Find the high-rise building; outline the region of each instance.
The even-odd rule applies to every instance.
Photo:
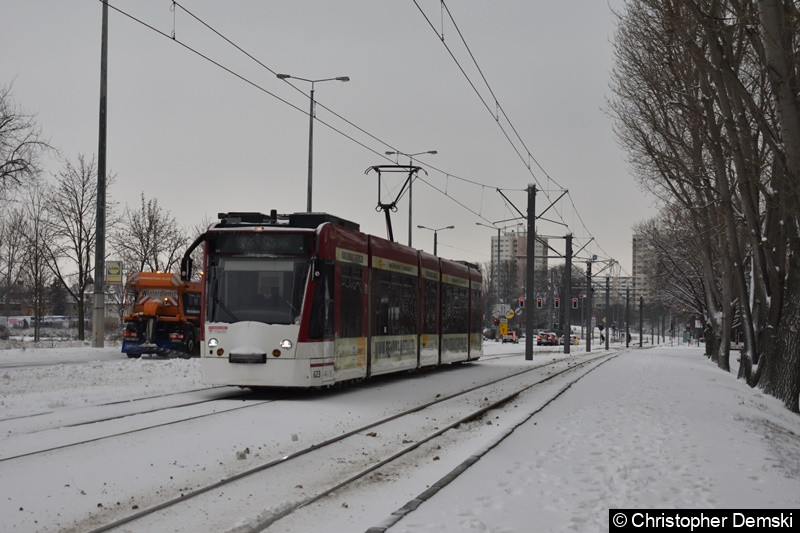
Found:
[[[499,236],[499,259],[502,273],[505,267],[515,275],[515,286],[520,292],[520,296],[525,287],[527,272],[527,231],[512,231]],[[535,265],[537,274],[546,272],[548,263],[547,258],[547,237],[538,237],[535,247]],[[498,250],[498,237],[494,235],[491,239],[491,248],[490,253],[492,270],[497,272]]]
[[[651,265],[652,265],[655,259],[654,250],[643,234],[633,235],[632,242],[632,273],[637,300],[639,296],[644,297],[645,302],[650,302],[652,293],[650,275]]]

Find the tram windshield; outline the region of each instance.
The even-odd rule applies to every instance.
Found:
[[[209,258],[207,318],[210,322],[225,322],[254,321],[272,324],[292,324],[298,322],[310,262],[308,258],[284,257],[273,258],[255,257],[222,257],[218,256]]]

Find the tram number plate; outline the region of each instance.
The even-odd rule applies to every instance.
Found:
[[[231,353],[229,356],[229,363],[240,364],[265,364],[267,360],[266,353],[258,354],[237,354]]]

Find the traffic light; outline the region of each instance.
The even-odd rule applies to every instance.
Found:
[[[537,308],[542,308],[543,302],[541,297],[537,298]]]
[[[524,297],[520,297],[519,300],[519,306],[520,308],[524,308],[525,304],[525,299]]]
[[[554,301],[554,306],[555,308],[559,308],[560,306],[560,300],[559,298],[555,298]]]
[[[578,307],[578,298],[572,298],[572,307],[573,309],[577,309]]]

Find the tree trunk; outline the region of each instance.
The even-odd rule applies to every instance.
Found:
[[[777,106],[778,115],[789,174],[787,178],[788,192],[795,206],[799,206],[798,195],[800,172],[800,104],[797,97],[798,85],[796,66],[792,58],[792,43],[793,33],[786,16],[786,11],[791,8],[791,2],[783,2],[779,0],[759,0],[758,5],[764,36],[764,48],[768,66],[767,73],[772,84]]]

